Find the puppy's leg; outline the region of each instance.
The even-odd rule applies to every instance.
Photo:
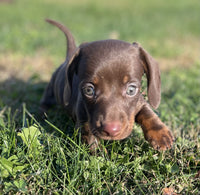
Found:
[[[40,101],[40,115],[44,116],[44,113],[48,112],[47,111],[51,106],[56,104],[56,102],[53,89],[53,84],[51,81],[46,88],[43,95],[42,99]]]
[[[145,105],[136,116],[136,120],[141,126],[142,127],[145,139],[152,145],[154,149],[159,150],[165,150],[171,148],[172,145],[174,140],[173,136],[171,132],[168,128],[159,118],[151,109],[149,106]]]
[[[80,126],[80,129],[82,137],[82,141],[90,146],[90,150],[93,154],[95,152],[98,147],[99,139],[92,134],[89,126],[88,122],[86,122],[82,125],[76,124],[76,126]]]
[[[52,105],[56,104],[55,96],[54,95],[53,88],[51,83],[49,83],[46,89],[40,102],[41,105],[48,106],[48,107]]]
[[[64,73],[63,69],[65,68],[63,63],[53,74],[50,81],[47,86],[44,92],[43,96],[40,101],[40,113],[43,117],[45,112],[46,113],[50,107],[56,104],[57,103],[55,95],[56,95],[54,91],[55,88],[59,88],[60,89],[62,85],[64,82]],[[60,91],[58,90],[57,90],[58,93]]]

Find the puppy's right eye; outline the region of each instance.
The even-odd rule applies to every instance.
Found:
[[[85,96],[92,97],[95,95],[95,90],[93,85],[89,84],[87,84],[87,85],[83,87],[83,93]]]
[[[137,90],[136,86],[132,84],[130,84],[127,88],[126,94],[131,97],[132,96],[134,96],[136,94]]]

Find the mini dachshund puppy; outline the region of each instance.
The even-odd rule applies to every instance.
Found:
[[[174,140],[172,133],[168,128],[151,109],[151,107],[155,109],[159,106],[161,97],[161,85],[159,68],[157,62],[137,43],[132,44],[118,40],[102,40],[81,44],[78,48],[75,44],[74,38],[68,28],[53,20],[47,19],[46,21],[58,27],[65,34],[67,41],[67,53],[65,62],[55,71],[45,91],[40,103],[40,109],[45,113],[53,104],[58,104],[62,105],[69,115],[75,120],[77,128],[80,128],[83,140],[90,145],[91,151],[97,147],[99,139],[112,140],[120,140],[128,137],[131,133],[135,121],[142,127],[145,139],[151,144],[154,149],[159,150],[165,150],[171,148]],[[144,73],[146,74],[148,91],[148,103],[141,93],[141,80]]]

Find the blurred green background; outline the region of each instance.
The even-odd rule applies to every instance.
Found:
[[[117,0],[113,1],[101,0],[0,0],[0,154],[0,194],[43,194],[61,194],[65,192],[75,194],[162,194],[164,188],[172,187],[174,192],[185,194],[199,194],[200,144],[200,47],[200,0]],[[33,117],[37,115],[39,102],[45,87],[55,69],[65,60],[66,42],[64,35],[59,29],[45,22],[45,18],[54,19],[67,26],[75,37],[77,45],[83,42],[112,38],[119,39],[129,42],[139,42],[158,62],[161,70],[162,88],[162,100],[159,108],[156,112],[164,123],[168,125],[177,139],[172,150],[162,153],[153,150],[145,141],[141,130],[138,126],[134,126],[134,135],[123,142],[104,142],[103,147],[107,148],[108,154],[101,153],[95,157],[90,155],[87,147],[80,143],[72,122],[58,109],[51,110],[48,114],[48,122],[44,124],[40,119],[36,121]],[[30,130],[24,126],[29,126],[38,133],[35,139],[36,154],[20,138],[19,133]],[[41,142],[43,147],[37,147]],[[60,134],[63,130],[67,134]],[[51,135],[50,130],[54,130]],[[37,127],[33,126],[36,122]]]
[[[200,4],[198,0],[179,0],[175,1],[171,0],[165,1],[159,0],[143,1],[137,0],[111,1],[103,0],[99,1],[89,0],[45,0],[41,1],[37,0],[32,1],[22,0],[10,0],[10,3],[0,3],[0,24],[1,28],[0,35],[0,53],[10,52],[19,53],[25,55],[33,55],[38,52],[62,57],[65,52],[64,36],[55,28],[50,27],[43,19],[50,18],[61,22],[69,27],[75,36],[78,43],[89,41],[112,38],[116,38],[131,42],[138,41],[154,55],[163,58],[177,58],[192,49],[197,49],[197,43],[199,40],[200,27],[199,22],[199,16]]]
[[[174,80],[168,72],[166,81],[164,73],[173,70],[181,76],[181,70],[190,68],[197,69],[199,62],[199,43],[200,27],[199,23],[200,15],[200,2],[197,0],[187,1],[189,0],[170,0],[166,1],[158,0],[145,1],[137,0],[110,1],[104,0],[99,1],[89,0],[36,0],[32,1],[22,0],[0,0],[0,81],[2,84],[0,86],[0,102],[11,105],[19,105],[24,101],[32,103],[31,107],[39,102],[44,86],[43,81],[47,82],[50,78],[53,71],[65,60],[66,46],[66,41],[62,32],[58,29],[45,22],[46,18],[57,20],[67,26],[75,37],[77,44],[87,41],[92,41],[112,38],[132,42],[137,41],[158,61],[162,72],[163,86],[162,90],[167,92],[165,89],[166,82]],[[35,87],[38,91],[31,91],[34,95],[27,94],[27,91]],[[37,82],[42,84],[37,86],[32,85]]]

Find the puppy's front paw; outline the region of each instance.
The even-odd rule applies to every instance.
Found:
[[[170,130],[165,126],[165,127],[161,128],[163,129],[157,130],[150,130],[146,133],[145,137],[146,139],[152,146],[155,150],[159,150],[164,151],[171,148],[174,141],[174,138]]]

